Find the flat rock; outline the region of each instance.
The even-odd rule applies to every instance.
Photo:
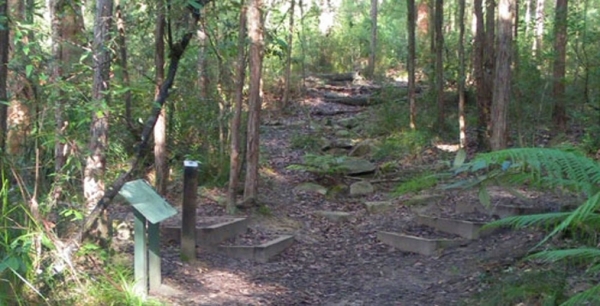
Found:
[[[359,181],[350,185],[350,195],[353,196],[357,196],[368,195],[374,192],[374,188],[372,184],[366,181]]]
[[[372,214],[377,213],[384,212],[389,210],[393,208],[393,205],[391,201],[371,201],[369,202],[365,202],[364,204],[367,211]]]
[[[374,172],[376,169],[376,165],[364,159],[356,158],[347,158],[339,165],[346,170],[346,174],[350,175],[354,175],[370,173]]]
[[[337,130],[335,133],[335,136],[338,137],[350,137],[351,135],[351,134],[348,130],[342,129],[341,130]]]
[[[320,216],[329,220],[330,221],[335,222],[339,222],[348,221],[353,215],[353,214],[349,212],[335,211],[317,211],[316,210],[315,215]]]
[[[368,156],[374,152],[377,148],[377,146],[375,145],[373,140],[365,140],[356,144],[353,148],[349,153],[349,156],[359,157],[363,157]]]
[[[354,145],[354,141],[350,139],[344,138],[339,138],[341,139],[337,139],[332,142],[331,147],[336,148],[340,148],[351,149]]]
[[[294,189],[296,191],[312,192],[317,193],[324,195],[326,195],[328,191],[329,190],[325,187],[318,184],[309,182],[304,182],[306,183],[300,183],[302,184],[296,186]]]
[[[355,117],[346,117],[348,118],[343,118],[338,120],[337,123],[341,126],[348,129],[352,129],[357,126],[359,125],[358,119]]]
[[[408,206],[425,205],[437,202],[443,198],[443,196],[438,194],[420,194],[414,196],[406,201],[404,204]]]

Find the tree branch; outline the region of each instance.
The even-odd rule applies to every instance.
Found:
[[[138,146],[135,157],[130,164],[129,170],[123,173],[115,180],[95,206],[85,221],[82,228],[69,242],[65,250],[69,255],[76,250],[80,241],[82,240],[103,211],[108,207],[110,203],[116,196],[121,188],[130,178],[132,173],[136,169],[147,146],[155,124],[162,108],[168,97],[170,88],[172,87],[177,71],[179,63],[193,35],[191,30],[183,36],[179,42],[172,46],[167,77],[161,86],[156,100],[154,102],[151,114],[146,121],[141,137],[141,141]]]

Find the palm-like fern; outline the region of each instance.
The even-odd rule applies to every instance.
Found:
[[[532,187],[562,189],[583,193],[587,199],[572,212],[559,212],[531,215],[509,217],[494,222],[487,226],[512,226],[518,228],[545,225],[551,225],[555,228],[536,246],[539,246],[555,235],[568,229],[582,230],[587,234],[596,235],[600,230],[600,164],[573,150],[550,149],[542,148],[516,148],[482,154],[470,162],[455,166],[454,175],[467,175],[471,177],[446,186],[448,188],[480,188],[480,199],[484,202],[489,202],[489,196],[485,191],[485,185],[496,184],[506,186],[527,184]],[[600,250],[596,240],[592,246],[580,248],[561,250],[550,250],[536,253],[531,257],[549,261],[566,260],[583,260],[592,264],[589,271],[593,273],[600,273]],[[600,291],[600,283],[594,287],[571,297],[564,305],[575,305],[584,302],[597,302]]]

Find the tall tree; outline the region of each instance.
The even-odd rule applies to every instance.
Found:
[[[123,14],[123,7],[119,0],[115,1],[115,12],[118,35],[116,40],[118,48],[118,60],[121,70],[121,79],[122,85],[128,88],[132,85],[131,84],[128,66],[128,57],[125,20]],[[123,98],[125,106],[125,123],[133,133],[132,102],[132,91],[129,89],[123,94]]]
[[[250,66],[249,107],[249,112],[247,134],[247,163],[244,193],[244,202],[254,203],[258,192],[258,184],[259,177],[258,173],[259,167],[259,137],[260,115],[262,104],[262,73],[264,44],[263,31],[262,6],[262,0],[250,0],[248,3],[248,12],[247,16],[248,28],[248,34],[250,41],[250,48],[249,52]]]
[[[26,150],[28,137],[32,129],[31,106],[35,101],[36,95],[37,82],[31,80],[31,74],[27,74],[26,69],[12,69],[8,73],[8,92],[11,92],[9,99],[7,118],[6,153],[16,157],[22,160],[28,159],[30,150]],[[35,6],[32,0],[8,0],[8,6],[10,9],[11,30],[9,32],[9,49],[11,52],[9,61],[14,59],[16,64],[20,66],[26,66],[33,67],[32,62],[29,58],[32,53],[29,47],[36,42],[32,31],[24,31],[18,28],[17,24],[33,24],[33,19]]]
[[[378,0],[371,0],[370,14],[371,22],[371,29],[370,50],[367,72],[368,77],[373,78],[375,70],[375,64],[377,48],[377,29],[378,25],[377,21],[378,13]]]
[[[459,117],[459,135],[460,145],[463,149],[467,146],[466,130],[465,107],[465,53],[464,48],[465,24],[465,0],[458,0],[458,23],[459,27],[458,50],[459,63],[458,64],[459,69],[458,92],[459,101],[458,105]]]
[[[535,31],[534,35],[535,35],[532,47],[532,50],[537,59],[539,60],[541,55],[541,51],[543,39],[544,29],[545,7],[545,0],[537,0],[536,6],[535,17]]]
[[[495,77],[491,117],[492,127],[490,142],[492,150],[498,150],[506,148],[507,144],[507,124],[508,110],[511,93],[511,68],[513,51],[512,46],[513,20],[514,0],[500,0],[498,8],[498,35]]]
[[[49,4],[51,20],[52,56],[50,80],[51,84],[55,84],[59,87],[54,89],[53,94],[55,103],[54,107],[55,131],[55,181],[52,199],[56,202],[61,196],[62,192],[63,168],[72,149],[66,140],[66,133],[69,123],[65,112],[67,100],[66,96],[60,88],[60,84],[65,80],[70,78],[75,72],[73,67],[81,57],[84,43],[84,26],[82,14],[82,7],[80,1],[49,0]]]
[[[567,118],[565,106],[565,68],[566,56],[567,34],[567,24],[568,4],[568,0],[556,0],[556,4],[554,30],[554,48],[555,52],[554,56],[553,73],[553,87],[554,107],[552,115],[553,122],[560,131],[565,131],[567,122]]]
[[[93,73],[92,96],[92,119],[90,129],[89,155],[86,160],[84,175],[84,194],[89,212],[94,209],[96,204],[104,195],[104,175],[106,167],[106,152],[108,148],[108,136],[109,96],[108,92],[109,88],[110,66],[111,56],[109,44],[111,39],[111,29],[113,9],[113,0],[97,0],[94,24],[94,36],[92,48],[93,54]],[[100,219],[95,230],[101,244],[108,244],[110,228],[106,211],[105,217]]]
[[[290,98],[290,87],[291,77],[292,55],[293,38],[294,28],[294,22],[295,0],[291,0],[289,12],[288,34],[286,39],[287,47],[286,60],[284,76],[284,92],[282,100],[282,108],[287,108]]]
[[[8,5],[8,0],[0,0],[0,104],[0,151],[4,153],[7,131],[7,108],[8,96],[7,87],[9,44]]]
[[[444,80],[443,57],[444,42],[443,31],[443,21],[444,15],[443,6],[443,0],[435,0],[434,22],[435,26],[434,28],[435,32],[435,87],[438,110],[438,115],[437,126],[440,130],[444,128],[445,115],[444,110]]]
[[[407,62],[408,74],[408,94],[410,113],[410,128],[414,130],[416,127],[416,101],[415,74],[416,52],[416,35],[415,31],[416,23],[415,16],[416,18],[415,0],[407,0],[407,12],[408,16],[407,20],[408,38],[408,58]]]
[[[162,195],[166,194],[168,175],[167,151],[166,144],[166,108],[162,108],[160,114],[154,127],[154,149],[155,171],[155,187],[157,192]],[[155,100],[157,100],[160,92],[160,88],[164,80],[165,50],[165,44],[164,42],[166,22],[165,17],[165,10],[163,2],[159,1],[158,3],[155,30],[155,53],[154,57],[155,73]]]
[[[233,213],[237,204],[236,193],[241,166],[240,160],[241,150],[240,146],[241,142],[241,120],[243,101],[243,91],[245,83],[246,69],[246,13],[247,9],[243,0],[242,5],[240,10],[239,23],[238,50],[237,68],[234,113],[231,122],[231,141],[230,164],[229,183],[227,193],[228,204],[227,209],[228,213]]]
[[[486,104],[486,98],[484,76],[484,60],[485,38],[484,18],[483,9],[483,0],[474,0],[473,9],[475,21],[475,31],[473,55],[474,80],[476,91],[476,96],[478,116],[477,125],[477,137],[478,149],[485,150],[487,146],[488,137],[487,132],[487,127],[489,115],[489,108]]]

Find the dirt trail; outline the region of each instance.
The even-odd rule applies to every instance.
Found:
[[[171,305],[459,305],[480,289],[480,280],[489,271],[515,262],[539,237],[535,234],[520,232],[502,232],[484,239],[474,240],[459,247],[448,249],[430,257],[398,251],[376,240],[377,231],[386,228],[402,227],[413,219],[414,213],[403,205],[402,199],[391,199],[395,205],[393,209],[383,214],[369,214],[362,203],[366,200],[379,200],[387,198],[387,186],[378,184],[373,194],[361,197],[350,197],[344,193],[334,197],[293,190],[300,183],[313,180],[313,175],[286,169],[290,164],[300,162],[304,152],[291,147],[290,140],[295,136],[311,132],[307,114],[313,122],[324,116],[334,120],[344,117],[351,117],[363,112],[366,108],[323,102],[323,91],[311,91],[295,114],[263,126],[261,135],[264,148],[264,163],[259,201],[273,216],[254,215],[251,226],[254,230],[294,234],[296,241],[292,246],[269,262],[264,264],[228,258],[218,254],[200,251],[197,264],[192,265],[182,264],[178,258],[178,251],[175,247],[164,249],[163,282],[172,288],[174,292],[161,292],[162,299]],[[336,223],[314,215],[319,210],[353,212],[349,221]],[[223,215],[223,208],[214,201],[202,197],[199,209],[200,215]],[[443,205],[454,201],[477,202],[476,195],[447,194],[439,203]]]

